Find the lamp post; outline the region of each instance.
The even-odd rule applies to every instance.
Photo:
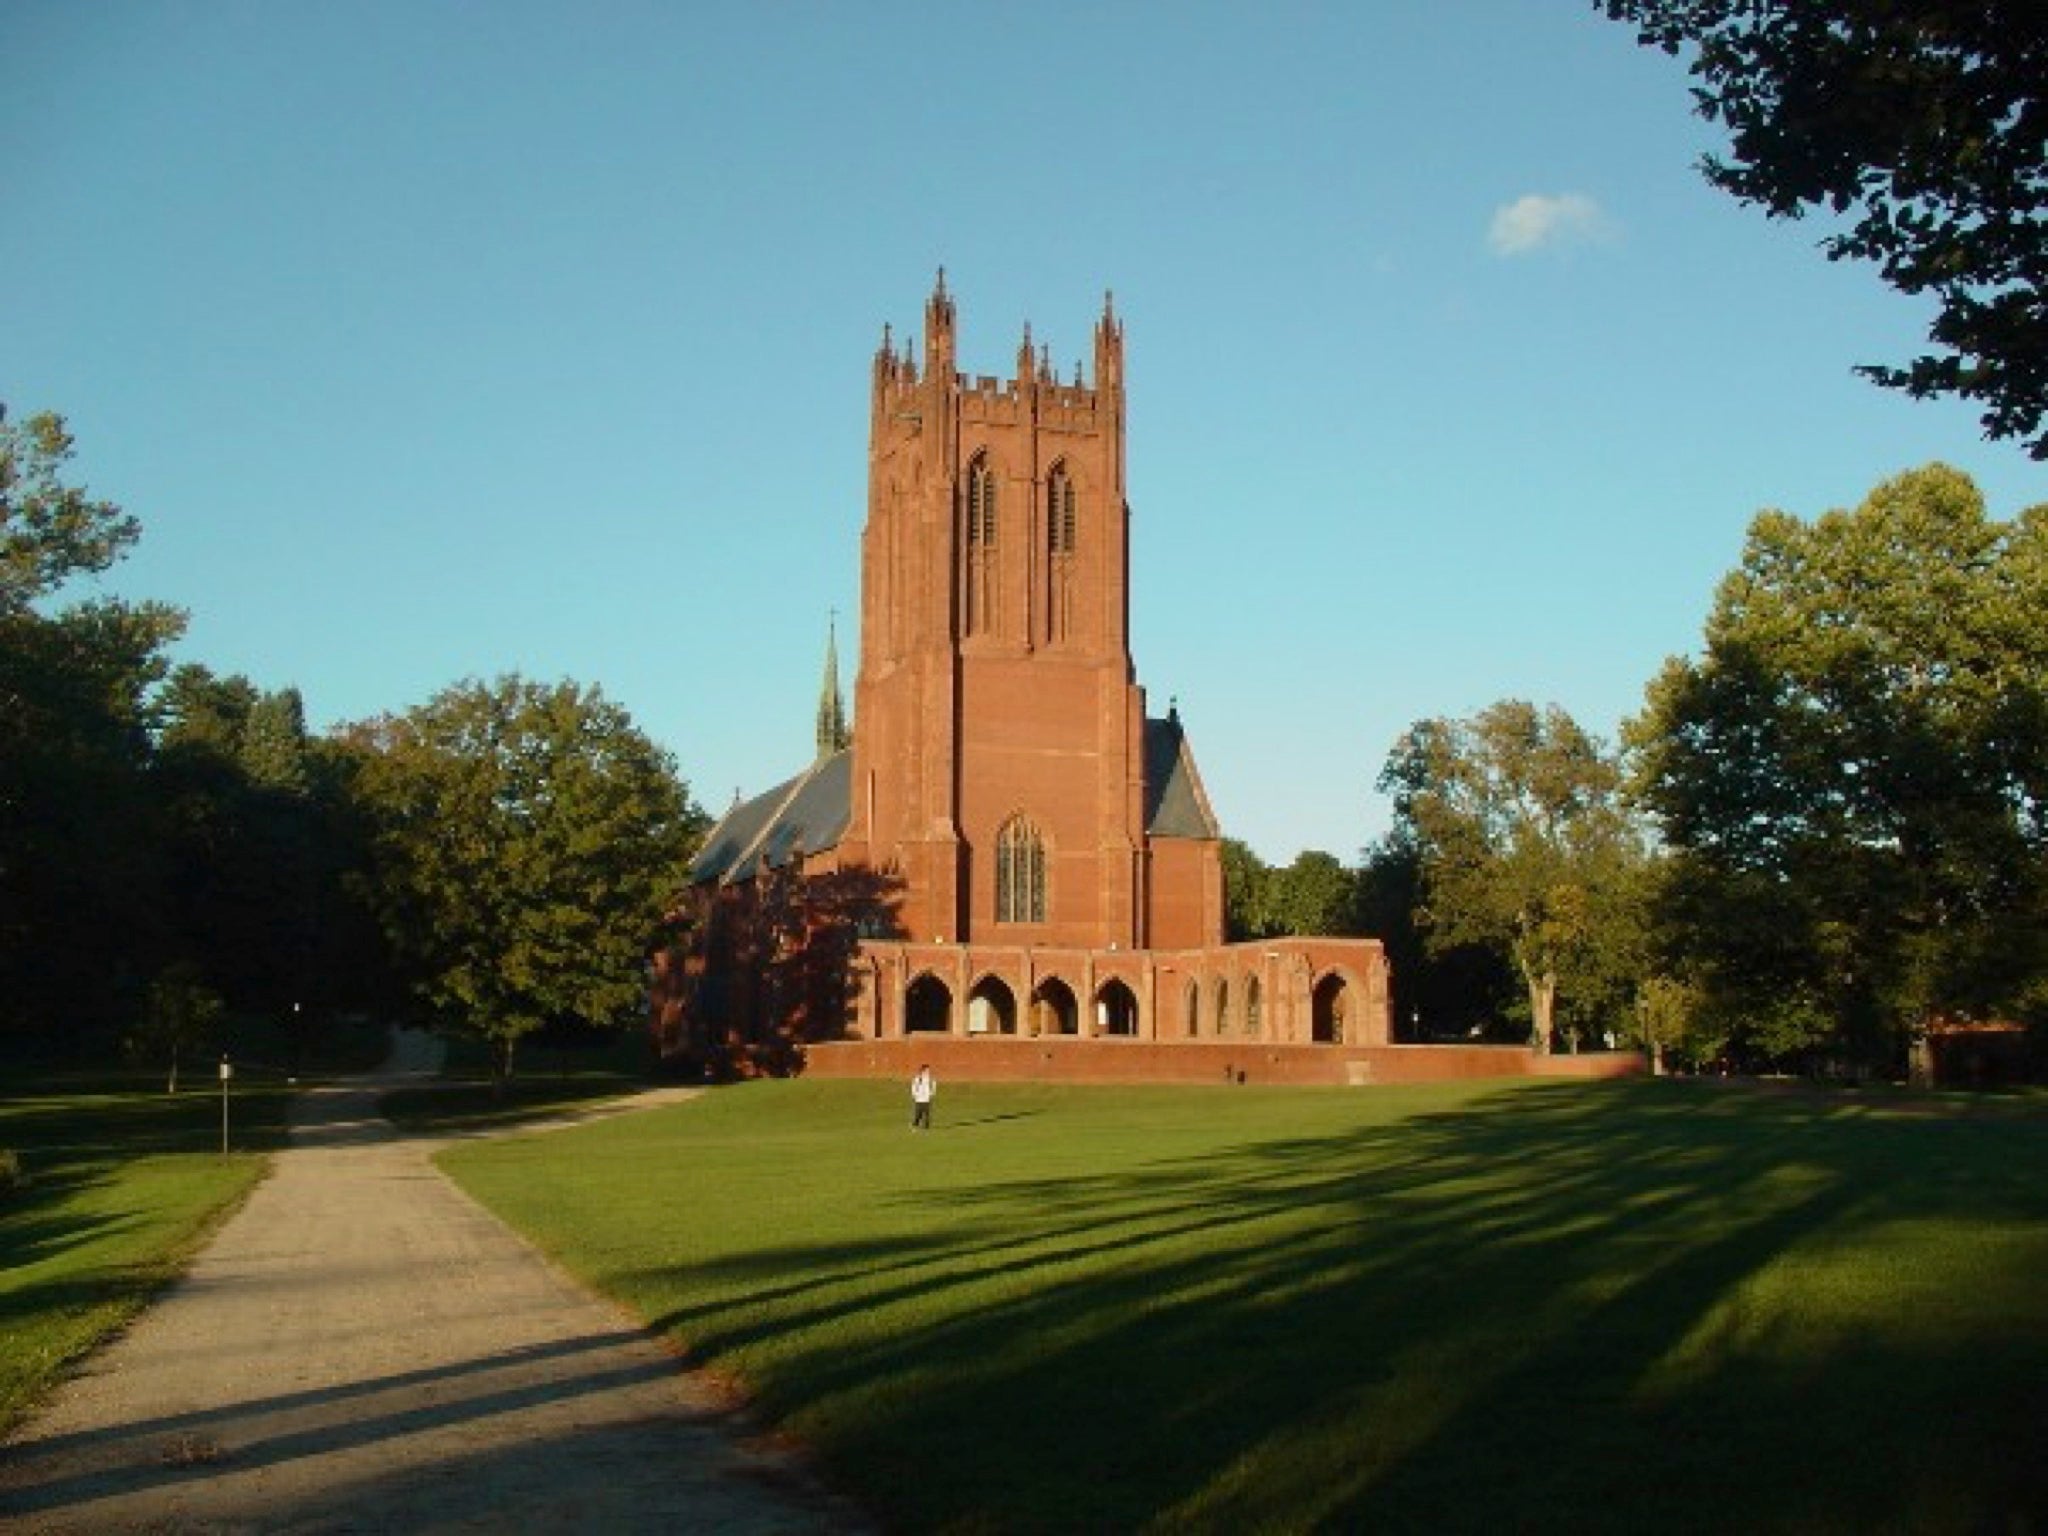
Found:
[[[227,1154],[229,1147],[229,1085],[234,1072],[229,1057],[223,1053],[219,1067],[219,1077],[221,1089],[221,1150],[223,1155]]]

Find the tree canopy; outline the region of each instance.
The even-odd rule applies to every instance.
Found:
[[[98,598],[64,604],[64,589],[77,578],[106,570],[140,536],[137,521],[66,479],[74,444],[60,416],[40,414],[15,424],[0,413],[0,1023],[15,1033],[49,1033],[85,1025],[118,1023],[125,961],[153,929],[150,812],[142,775],[149,753],[148,712],[151,691],[165,671],[164,649],[182,629],[183,616],[163,605]]]
[[[1560,994],[1593,984],[1603,971],[1603,948],[1617,943],[1629,919],[1623,907],[1643,848],[1621,801],[1621,773],[1615,760],[1563,710],[1508,699],[1467,720],[1425,720],[1410,728],[1391,753],[1379,786],[1394,797],[1397,831],[1418,857],[1422,900],[1415,917],[1432,949],[1482,943],[1509,954],[1527,989],[1534,1048],[1553,1049]]]
[[[2025,440],[2035,458],[2048,458],[2048,12],[2034,0],[1704,0],[1598,0],[1609,17],[1634,25],[1642,42],[1688,58],[1699,113],[1730,131],[1730,154],[1706,159],[1703,169],[1710,183],[1781,218],[1826,209],[1850,222],[1822,242],[1830,258],[1874,261],[1886,281],[1904,293],[1931,295],[1939,309],[1928,334],[1936,350],[1899,366],[1867,365],[1858,371],[1916,396],[1953,394],[1980,404],[1988,436]]]
[[[493,1044],[501,1072],[509,1071],[518,1039],[555,1020],[611,1027],[634,1015],[644,1001],[644,973],[664,912],[680,891],[703,821],[669,759],[596,689],[507,678],[456,685],[410,713],[357,728],[354,791],[373,827],[374,886],[388,935],[410,962],[420,996],[452,1027],[477,1034]]]
[[[15,612],[55,592],[77,576],[105,571],[140,538],[140,523],[110,502],[92,500],[83,487],[67,483],[64,472],[76,449],[63,417],[45,412],[12,424],[0,405],[0,613]]]
[[[1305,849],[1287,866],[1270,866],[1242,840],[1225,838],[1221,852],[1225,891],[1226,938],[1232,942],[1285,935],[1338,936],[1359,933],[1359,875],[1331,853]]]
[[[1740,565],[1721,582],[1706,626],[1704,656],[1668,662],[1627,734],[1637,756],[1637,787],[1672,852],[1663,925],[1713,1001],[1734,1005],[1754,1050],[1770,1056],[1823,1045],[1883,1060],[1936,1016],[1979,1017],[2048,1001],[2048,655],[2048,506],[2003,524],[1987,517],[1978,489],[1958,471],[1935,465],[1883,483],[1858,507],[1809,522],[1767,511],[1753,521]]]

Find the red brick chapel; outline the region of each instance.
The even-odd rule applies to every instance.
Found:
[[[1093,333],[1093,378],[1061,382],[1026,327],[1009,377],[969,376],[956,366],[956,307],[941,275],[926,305],[921,349],[884,335],[873,362],[858,668],[849,733],[829,645],[813,763],[767,792],[735,804],[711,831],[695,864],[680,939],[655,962],[654,1027],[666,1052],[718,1059],[734,1070],[885,1074],[928,1059],[953,1076],[1355,1081],[1421,1074],[1389,1070],[1389,973],[1378,941],[1313,938],[1226,945],[1219,829],[1176,709],[1151,716],[1131,658],[1124,329],[1107,299]]]

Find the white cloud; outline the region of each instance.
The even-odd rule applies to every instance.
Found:
[[[1497,256],[1512,257],[1547,248],[1554,249],[1607,241],[1617,234],[1617,226],[1595,200],[1581,193],[1567,193],[1559,195],[1528,194],[1496,210],[1488,232],[1488,245]]]

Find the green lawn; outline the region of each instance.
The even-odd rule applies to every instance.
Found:
[[[160,1074],[0,1079],[0,1146],[18,1151],[31,1183],[0,1200],[0,1431],[16,1422],[71,1362],[135,1312],[188,1261],[205,1237],[263,1175],[266,1150],[280,1143],[287,1095],[279,1087],[237,1089],[231,1104],[232,1153],[220,1155],[220,1098],[212,1082],[175,1096],[165,1095]]]
[[[813,1446],[833,1478],[911,1530],[2048,1530],[2048,1120],[2040,1100],[1977,1107],[1661,1082],[1297,1090],[948,1085],[934,1134],[910,1135],[900,1084],[790,1081],[722,1090],[692,1104],[533,1139],[461,1146],[442,1158],[462,1184],[715,1368],[742,1378],[771,1422]]]

